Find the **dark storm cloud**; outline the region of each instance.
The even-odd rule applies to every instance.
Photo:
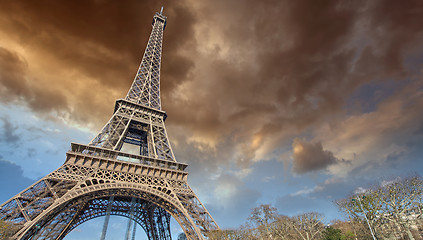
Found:
[[[17,98],[30,95],[27,83],[25,77],[27,70],[27,63],[16,54],[4,48],[0,48],[0,87],[1,95],[0,97],[3,102],[8,102],[16,99]]]
[[[176,135],[183,149],[197,148],[197,153],[183,153],[189,159],[215,166],[217,162],[235,162],[244,167],[291,143],[293,138],[323,122],[336,120],[349,96],[360,87],[372,81],[381,81],[385,78],[405,79],[408,74],[403,62],[410,51],[421,51],[423,6],[421,1],[407,1],[401,4],[392,0],[366,1],[262,1],[218,0],[211,4],[205,1],[124,1],[49,1],[38,2],[28,1],[3,1],[0,6],[1,31],[7,40],[24,48],[26,62],[18,58],[20,65],[13,74],[28,71],[32,74],[43,72],[46,77],[31,76],[31,88],[22,80],[12,93],[31,103],[27,95],[34,96],[33,91],[44,93],[33,104],[34,112],[45,106],[44,111],[63,109],[72,120],[100,128],[110,114],[115,98],[123,97],[130,85],[139,63],[151,29],[150,25],[153,14],[163,5],[168,19],[164,37],[161,83],[163,109],[169,113],[168,127],[171,138]],[[209,154],[217,161],[210,161],[204,154]],[[35,85],[43,85],[39,90],[33,90]]]
[[[312,116],[319,117],[315,113],[340,104],[335,93],[328,87],[339,85],[347,71],[347,67],[353,55],[349,49],[344,49],[344,45],[351,34],[355,17],[354,9],[341,8],[338,1],[328,1],[311,4],[307,1],[296,1],[292,2],[284,1],[275,2],[239,1],[225,2],[218,3],[214,10],[222,14],[210,21],[210,25],[216,21],[224,36],[224,44],[220,47],[228,47],[230,56],[239,56],[235,63],[225,59],[210,61],[210,72],[216,72],[215,83],[218,102],[234,101],[241,107],[241,111],[235,112],[233,116],[239,116],[246,117],[240,113],[251,115],[261,114],[266,108],[273,114],[291,111],[290,116],[280,116],[280,121],[287,121],[302,115],[308,117],[297,120],[299,124]],[[251,58],[246,58],[247,53],[251,53]]]
[[[323,169],[332,164],[336,163],[337,160],[330,151],[324,150],[321,142],[309,142],[296,138],[292,144],[293,150],[293,171],[297,173],[303,173]]]
[[[230,67],[219,69],[220,73],[216,85],[227,86],[229,81],[231,85],[221,102],[227,101],[229,97],[236,100],[246,113],[257,114],[257,105],[278,106],[271,114],[281,122],[278,126],[269,122],[270,132],[275,132],[274,126],[280,129],[286,124],[292,124],[302,127],[307,127],[322,117],[339,110],[345,100],[345,96],[369,79],[362,77],[374,72],[372,65],[378,65],[396,74],[400,72],[402,61],[400,53],[412,40],[401,41],[387,37],[383,39],[373,33],[374,29],[386,25],[394,25],[401,29],[405,21],[393,22],[387,17],[366,27],[365,32],[368,36],[355,36],[354,34],[362,28],[358,23],[361,18],[373,19],[375,14],[386,11],[383,0],[374,5],[363,9],[365,2],[355,4],[338,1],[320,1],[312,4],[308,1],[297,1],[259,2],[255,1],[247,6],[240,4],[233,4],[234,8],[228,7],[226,3],[220,3],[223,12],[231,11],[232,16],[223,19],[228,24],[222,26],[227,42],[236,42],[235,49],[230,49],[235,55],[237,51],[254,51],[256,56],[249,59],[243,59],[243,70],[248,74],[242,74],[228,62],[222,64]],[[396,46],[398,51],[378,46],[369,46],[369,51],[384,54],[396,52],[395,58],[400,60],[395,68],[386,59],[393,59],[389,57],[372,58],[364,52],[357,66],[356,73],[351,73],[355,58],[360,55],[359,49],[355,49],[351,42],[356,37],[366,37],[389,46]],[[416,32],[421,32],[421,28],[406,28],[402,31],[401,36],[409,36],[416,41]],[[400,8],[404,15],[414,7],[408,5]],[[258,70],[254,71],[249,68],[248,61],[252,62]],[[390,28],[384,27],[383,34],[390,34]],[[361,60],[369,59],[372,63],[361,64]],[[418,20],[411,17],[410,21]],[[413,16],[422,16],[415,13]],[[405,34],[409,31],[414,34]]]
[[[127,88],[136,72],[136,66],[139,62],[151,29],[149,25],[155,12],[160,9],[160,2],[156,1],[128,1],[124,3],[113,1],[47,1],[42,2],[24,1],[5,1],[2,5],[4,27],[9,29],[18,41],[22,44],[35,49],[43,51],[47,54],[53,54],[65,65],[89,75],[106,85],[123,87]],[[165,12],[173,21],[167,34],[172,36],[172,43],[167,44],[166,48],[170,54],[165,55],[173,62],[178,62],[180,67],[177,71],[177,76],[183,76],[185,67],[182,63],[191,64],[185,59],[180,60],[179,56],[174,53],[175,49],[192,38],[191,27],[193,20],[186,8],[172,1],[166,4]],[[106,55],[110,52],[114,55]],[[183,77],[177,80],[182,81]]]
[[[311,3],[306,1],[215,1],[213,5],[198,3],[198,39],[197,52],[203,51],[203,57],[197,57],[196,66],[189,76],[193,83],[180,88],[187,93],[181,93],[182,97],[174,96],[168,105],[169,120],[190,129],[201,142],[206,135],[211,143],[227,138],[235,140],[242,159],[241,163],[250,163],[264,151],[271,152],[302,132],[328,121],[337,121],[349,96],[361,87],[374,81],[384,81],[388,78],[402,80],[409,76],[405,66],[406,57],[412,49],[422,51],[420,43],[422,39],[423,27],[418,19],[423,17],[421,1],[408,1],[403,6],[394,1],[320,1]]]
[[[65,110],[67,106],[65,98],[59,94],[49,89],[48,86],[40,86],[31,84],[28,79],[27,63],[15,53],[4,48],[0,48],[0,92],[1,94],[0,99],[4,102],[24,101],[32,110],[42,112],[54,110]]]
[[[286,1],[271,2],[265,1],[218,1],[212,6],[208,5],[196,13],[202,16],[199,26],[200,37],[205,35],[203,45],[207,46],[207,41],[216,42],[204,60],[200,58],[190,76],[194,83],[181,90],[188,92],[190,98],[174,96],[167,110],[171,120],[192,130],[192,134],[202,141],[204,136],[211,142],[229,138],[237,142],[238,155],[237,162],[245,166],[260,156],[258,152],[270,152],[305,128],[340,109],[345,96],[343,92],[352,90],[345,83],[351,79],[345,79],[355,53],[347,45],[353,30],[357,14],[355,9],[341,6],[338,1],[320,2],[311,6],[307,1],[290,2]],[[204,48],[200,39],[197,48]]]
[[[366,20],[368,20],[368,33],[372,39],[373,43],[364,51],[371,51],[365,53],[360,60],[361,67],[366,68],[372,67],[380,72],[377,73],[396,76],[406,74],[404,59],[406,54],[412,51],[421,51],[421,46],[420,42],[423,34],[423,25],[419,22],[423,15],[423,2],[418,0],[409,0],[401,3],[394,0],[385,0],[383,1],[376,1],[368,5]]]
[[[307,126],[320,117],[331,113],[336,110],[342,105],[343,97],[340,93],[345,91],[345,79],[348,72],[348,67],[354,54],[346,45],[351,36],[357,15],[354,10],[340,6],[340,1],[320,1],[312,6],[306,1],[295,1],[285,5],[289,10],[285,11],[280,20],[285,28],[286,39],[292,42],[288,49],[277,51],[267,48],[259,58],[264,62],[261,74],[266,78],[279,82],[276,101],[293,114],[292,118],[298,120],[297,124],[301,127]],[[286,116],[281,116],[282,120],[291,118]]]
[[[8,40],[21,46],[40,62],[28,62],[29,67],[33,69],[36,64],[43,73],[49,74],[48,78],[30,80],[38,81],[38,85],[51,83],[51,88],[42,88],[50,94],[57,92],[58,100],[50,101],[55,98],[44,99],[42,94],[39,101],[33,103],[35,112],[43,106],[54,108],[62,108],[66,111],[73,113],[72,118],[80,122],[85,122],[89,119],[85,115],[92,114],[91,121],[107,115],[114,99],[102,100],[105,96],[109,96],[112,88],[112,96],[123,97],[131,84],[139,64],[151,30],[151,19],[155,12],[165,5],[165,14],[172,20],[168,23],[165,35],[173,40],[166,43],[163,55],[172,66],[165,66],[161,75],[166,76],[162,82],[164,93],[171,87],[186,80],[185,76],[192,65],[192,60],[178,54],[177,48],[193,42],[192,26],[195,20],[184,5],[173,1],[168,2],[148,1],[125,1],[125,3],[113,1],[44,1],[35,3],[31,1],[1,1],[0,6],[0,24]],[[18,93],[12,92],[11,95],[32,95],[24,83],[16,87]],[[71,109],[78,109],[74,112],[66,108],[62,101],[63,97],[70,102]],[[23,69],[16,70],[9,68],[3,73],[10,74],[19,74]],[[29,74],[36,74],[34,69]],[[90,89],[90,84],[95,86]],[[86,79],[91,79],[92,83]]]

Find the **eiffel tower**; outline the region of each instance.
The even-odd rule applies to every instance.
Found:
[[[105,216],[102,239],[105,233],[110,215],[124,216],[143,228],[149,240],[171,240],[170,227],[170,217],[174,218],[180,225],[188,239],[207,239],[210,232],[220,229],[212,217],[187,183],[187,164],[176,162],[168,137],[164,123],[167,116],[161,109],[160,92],[160,72],[163,32],[167,22],[162,9],[153,16],[151,35],[134,81],[125,98],[116,101],[113,115],[101,131],[88,145],[72,143],[64,164],[57,169],[7,201],[0,206],[0,219],[12,223],[16,230],[11,239],[27,240],[31,239],[62,239],[79,225],[94,218]]]

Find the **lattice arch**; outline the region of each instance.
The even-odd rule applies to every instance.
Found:
[[[173,194],[166,194],[159,190],[150,188],[140,188],[131,184],[113,183],[109,183],[103,185],[89,186],[79,193],[60,205],[51,206],[48,214],[43,215],[43,217],[33,222],[22,235],[24,240],[40,239],[44,239],[43,232],[48,232],[48,239],[61,239],[73,229],[84,222],[94,218],[89,216],[79,219],[83,205],[88,203],[92,200],[99,199],[106,199],[111,196],[123,199],[130,203],[132,196],[143,201],[153,204],[169,213],[179,224],[189,239],[201,239],[203,235],[198,228],[197,230],[193,221],[182,205],[176,204]],[[142,223],[142,220],[134,216],[134,220],[146,230]],[[125,211],[118,213],[116,212],[112,215],[119,215],[129,217]],[[103,211],[97,217],[105,215],[107,211]],[[71,219],[71,222],[67,222],[63,224],[62,220],[68,220]],[[49,227],[48,231],[42,231],[45,226]],[[54,230],[54,224],[61,227]],[[62,213],[67,217],[61,217]],[[73,214],[72,218],[68,217]]]

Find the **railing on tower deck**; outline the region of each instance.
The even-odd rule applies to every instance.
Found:
[[[67,153],[74,153],[89,156],[117,160],[139,164],[146,165],[151,167],[155,167],[166,168],[174,170],[185,171],[185,168],[189,165],[182,163],[178,162],[152,158],[144,156],[131,154],[109,149],[92,146],[81,144],[75,143],[71,143],[71,148]]]

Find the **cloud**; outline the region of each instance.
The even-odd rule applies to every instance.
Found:
[[[2,45],[9,52],[7,56],[2,54],[4,64],[8,60],[14,60],[16,67],[3,66],[1,75],[14,77],[15,80],[2,81],[3,85],[14,90],[9,92],[8,98],[18,99],[30,106],[32,111],[50,117],[52,111],[60,112],[60,116],[69,122],[84,123],[90,127],[99,128],[107,121],[115,99],[124,97],[134,77],[149,35],[151,19],[155,11],[160,9],[161,3],[153,1],[146,2],[130,1],[124,4],[111,2],[86,1],[83,5],[68,0],[58,4],[53,1],[48,1],[41,6],[28,1],[2,3],[0,22],[1,30],[0,35],[4,40]],[[165,5],[165,13],[170,19],[165,32],[166,38],[171,37],[172,41],[167,41],[164,47],[163,57],[170,62],[162,68],[162,91],[165,95],[171,87],[186,80],[186,75],[192,65],[192,60],[180,54],[177,49],[193,41],[192,26],[195,20],[184,4],[171,1]],[[4,102],[8,99],[0,99]]]
[[[10,98],[18,98],[23,95],[29,95],[29,89],[27,85],[25,77],[27,69],[27,63],[15,53],[8,50],[0,47],[0,73],[1,71],[0,80],[1,100],[7,102],[13,100]]]
[[[12,124],[9,119],[5,117],[1,117],[0,119],[3,123],[3,131],[2,138],[1,140],[9,144],[15,144],[20,141],[20,136],[16,133],[17,127],[12,125]]]
[[[321,209],[326,208],[327,210],[328,205],[333,204],[322,199],[318,199],[307,196],[301,195],[286,195],[276,199],[276,203],[275,205],[278,210],[280,214],[292,216],[307,212],[312,212],[317,210],[315,209]],[[324,213],[327,216],[333,213],[328,211]]]
[[[0,100],[7,103],[12,102],[22,102],[30,107],[33,111],[37,112],[62,111],[66,110],[67,106],[66,99],[61,95],[59,93],[52,90],[47,86],[40,86],[29,80],[28,73],[28,63],[20,56],[15,52],[0,47]]]
[[[248,205],[252,206],[255,201],[258,197],[258,193],[252,190],[248,189],[240,179],[234,176],[225,174],[218,178],[218,183],[217,181],[216,187],[214,191],[214,196],[219,199],[221,204],[227,208],[237,208],[232,210],[226,209],[228,211],[232,211],[237,212],[239,207],[244,207]]]
[[[0,105],[0,154],[7,160],[16,164],[21,167],[24,172],[24,176],[34,179],[44,176],[58,167],[63,163],[64,157],[66,152],[69,148],[71,142],[76,142],[87,143],[93,134],[66,125],[51,119],[47,121],[37,117],[25,107],[11,106]]]
[[[0,189],[2,190],[2,194],[0,196],[0,202],[4,202],[18,193],[22,190],[30,186],[34,181],[34,180],[27,178],[23,176],[23,170],[17,165],[3,159],[0,159]]]
[[[329,120],[337,121],[340,115],[346,114],[344,107],[351,95],[370,82],[387,82],[386,78],[405,79],[408,73],[404,67],[405,55],[418,46],[417,39],[421,39],[422,29],[412,23],[414,27],[401,28],[403,21],[414,21],[416,16],[421,16],[420,12],[414,12],[408,16],[408,9],[418,8],[419,3],[415,2],[416,6],[401,6],[400,11],[408,20],[391,20],[383,15],[385,1],[378,1],[374,4],[363,2],[345,3],[327,1],[323,4],[310,5],[308,1],[301,1],[272,3],[252,1],[215,1],[213,7],[201,2],[192,3],[198,17],[195,27],[198,46],[195,50],[189,50],[196,61],[188,76],[190,80],[176,87],[166,105],[171,127],[177,125],[189,130],[189,138],[193,141],[215,146],[229,139],[235,140],[236,155],[229,158],[241,166],[248,167],[251,163],[272,157],[273,153],[306,131],[320,126]],[[414,40],[399,41],[400,34],[391,39],[386,35],[397,26],[402,31],[401,36],[407,36],[407,31]],[[390,53],[395,60],[387,60]],[[387,5],[396,4],[391,1],[386,1]],[[380,32],[373,31],[380,28]]]
[[[293,151],[293,171],[297,173],[304,173],[324,169],[330,165],[335,163],[338,161],[334,156],[332,152],[324,150],[321,142],[309,142],[296,138],[295,138],[292,145]]]
[[[188,182],[207,209],[216,221],[223,226],[235,228],[239,226],[240,222],[247,218],[250,212],[250,209],[254,208],[261,195],[260,191],[245,183],[242,174],[238,177],[228,169],[220,169],[217,171],[202,171],[190,168],[190,174]],[[190,166],[198,166],[194,164]]]
[[[297,192],[290,194],[290,196],[306,195],[312,193],[316,191],[319,191],[324,187],[320,186],[316,186],[313,188],[307,188],[307,187],[303,189],[297,191]]]
[[[188,133],[182,142],[197,147],[207,145],[212,155],[215,148],[231,142],[232,149],[226,148],[221,161],[233,162],[247,169],[254,162],[272,158],[281,146],[288,146],[296,136],[342,114],[346,98],[368,82],[389,77],[403,79],[408,72],[404,67],[404,56],[419,48],[422,28],[418,23],[421,3],[415,0],[397,7],[395,1],[351,2],[328,1],[313,5],[306,1],[281,1],[277,3],[250,1],[216,1],[212,6],[205,2],[187,0],[175,2],[129,1],[124,4],[105,1],[86,1],[83,5],[70,1],[47,1],[41,6],[29,1],[11,1],[3,3],[0,21],[2,39],[17,66],[3,73],[16,75],[20,79],[11,94],[13,99],[22,99],[36,112],[48,113],[54,111],[69,123],[81,123],[97,130],[107,121],[115,99],[124,96],[132,81],[151,29],[149,25],[153,13],[164,5],[168,20],[164,38],[161,83],[163,109],[169,113],[169,133],[180,131]],[[385,11],[390,7],[398,11]]]
[[[343,198],[345,198],[353,193],[357,187],[363,184],[365,185],[371,182],[371,177],[362,176],[356,175],[358,176],[352,176],[347,178],[339,177],[332,177],[320,183],[309,193],[309,197],[318,199],[337,200]]]
[[[395,169],[397,165],[405,164],[409,154],[421,148],[421,140],[423,136],[417,133],[421,126],[422,113],[419,109],[423,103],[422,80],[404,85],[393,85],[396,89],[396,93],[387,97],[377,105],[373,111],[366,113],[347,116],[341,119],[322,125],[314,130],[314,137],[318,139],[340,159],[349,159],[348,163],[344,162],[339,162],[330,166],[328,169],[331,173],[337,176],[345,176],[349,174],[373,174],[381,167]],[[419,161],[413,157],[410,161]]]

